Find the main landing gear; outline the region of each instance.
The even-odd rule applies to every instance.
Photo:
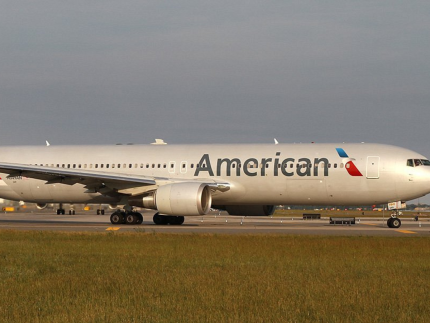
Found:
[[[396,212],[392,214],[390,218],[387,221],[387,226],[390,228],[399,228],[401,225],[401,220],[397,217],[399,216],[399,212],[397,209]]]
[[[66,213],[66,211],[63,206],[63,203],[59,203],[59,206],[57,210],[56,209],[56,214],[59,215],[65,215]],[[75,212],[73,204],[72,204],[68,213],[70,215],[75,215],[76,212]]]
[[[112,214],[110,218],[111,223],[116,225],[121,224],[128,224],[132,225],[141,224],[143,221],[143,217],[140,213],[132,211],[124,211],[118,210]]]
[[[143,221],[143,217],[141,213],[130,211],[117,210],[110,216],[110,220],[112,224],[116,225],[125,224],[134,225],[138,224],[142,224]],[[184,222],[184,216],[173,216],[161,215],[157,212],[153,217],[153,222],[157,225],[182,225]]]
[[[182,225],[184,222],[184,216],[173,216],[161,215],[158,213],[156,213],[153,217],[153,222],[157,225],[169,225],[167,224],[174,225]]]

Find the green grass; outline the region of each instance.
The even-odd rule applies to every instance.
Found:
[[[72,233],[0,231],[0,322],[316,322],[427,322],[430,315],[430,238],[336,237],[273,235],[224,235],[125,233]]]

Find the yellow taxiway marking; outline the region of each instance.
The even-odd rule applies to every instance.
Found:
[[[108,231],[116,231],[120,229],[120,227],[109,227],[105,230]]]
[[[416,232],[405,230],[395,230],[398,232],[412,234],[416,234]]]

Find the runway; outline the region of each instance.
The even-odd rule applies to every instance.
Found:
[[[415,221],[410,218],[402,219],[402,226],[398,229],[391,229],[387,227],[386,222],[387,218],[356,218],[356,225],[329,225],[329,218],[324,218],[317,220],[305,220],[301,218],[281,217],[243,217],[223,215],[210,215],[195,217],[186,217],[184,225],[178,226],[169,225],[165,226],[155,225],[152,221],[152,212],[143,212],[144,220],[142,225],[123,225],[115,226],[110,223],[110,215],[96,215],[85,213],[74,215],[56,215],[44,212],[34,213],[0,213],[0,230],[25,230],[83,232],[106,232],[110,231],[121,232],[175,233],[228,234],[276,234],[354,236],[430,236],[430,220],[426,218],[420,221]]]

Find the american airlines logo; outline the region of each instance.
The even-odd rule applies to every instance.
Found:
[[[269,176],[267,175],[292,177],[293,176],[307,177],[323,175],[328,177],[330,165],[328,158],[315,158],[312,160],[308,158],[282,158],[280,152],[276,152],[275,156],[271,158],[249,158],[243,161],[239,158],[219,158],[215,161],[212,161],[209,154],[204,154],[200,160],[195,171],[194,176],[198,176],[202,173],[207,173],[208,176],[221,176],[224,171],[226,176],[230,176],[235,173],[235,177],[243,175],[252,177],[259,176]],[[336,148],[349,175],[354,176],[363,176],[357,168],[353,161],[354,159],[349,157],[342,148]]]
[[[363,176],[356,166],[353,162],[354,159],[349,157],[344,150],[345,149],[340,148],[336,148],[337,151],[340,157],[344,159],[342,160],[345,165],[345,167],[350,175],[353,176]]]
[[[296,160],[295,158],[289,158],[281,159],[281,152],[276,152],[275,158],[263,158],[259,159],[255,158],[249,158],[243,161],[239,158],[222,158],[217,159],[216,163],[212,163],[209,154],[204,154],[201,158],[197,166],[194,176],[199,176],[201,172],[205,172],[210,176],[221,176],[222,169],[225,169],[226,176],[231,176],[232,172],[235,172],[235,176],[241,176],[242,172],[246,176],[254,177],[255,176],[266,176],[270,174],[274,176],[280,176],[280,175],[289,177],[297,175],[301,177],[312,176],[319,176],[320,172],[324,176],[328,176],[329,170],[329,162],[327,158],[315,158],[312,160],[308,158],[300,158]],[[214,169],[212,165],[216,166]]]

